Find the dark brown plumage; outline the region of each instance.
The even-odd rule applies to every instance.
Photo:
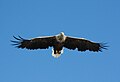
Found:
[[[77,49],[79,51],[85,51],[87,50],[95,52],[102,51],[102,49],[108,49],[105,47],[107,47],[106,45],[102,43],[98,43],[94,42],[81,38],[76,38],[65,36],[64,33],[60,33],[59,35],[47,37],[41,37],[30,39],[30,40],[22,38],[19,36],[18,38],[14,36],[13,37],[18,41],[10,41],[16,44],[12,44],[17,46],[16,47],[20,48],[24,48],[32,50],[37,49],[48,49],[49,47],[53,47],[53,56],[55,57],[59,57],[62,52],[61,52],[63,49],[63,47],[67,48],[71,50],[73,50]]]
[[[56,36],[52,37],[39,38],[35,38],[28,40],[29,39],[24,39],[19,36],[19,38],[18,38],[14,36],[13,37],[17,40],[19,41],[10,41],[16,43],[12,45],[16,45],[16,47],[20,48],[33,49],[33,50],[36,49],[46,49],[53,46],[54,45],[55,37]]]
[[[101,51],[103,50],[101,49],[106,49],[107,45],[106,47],[103,43],[97,43],[84,39],[80,38],[80,39],[77,38],[67,37],[65,43],[64,42],[64,47],[68,48],[69,49],[75,50],[77,48],[78,51],[86,51],[87,50],[96,52]]]

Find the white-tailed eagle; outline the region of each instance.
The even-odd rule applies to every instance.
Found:
[[[13,45],[16,45],[16,47],[24,49],[22,48],[24,48],[32,50],[37,49],[48,49],[49,47],[53,47],[52,52],[53,50],[52,55],[53,56],[56,58],[58,58],[63,52],[63,47],[67,48],[71,50],[73,50],[77,49],[79,51],[85,51],[87,50],[95,52],[102,51],[102,49],[106,49],[107,45],[106,47],[103,43],[98,43],[94,42],[81,38],[76,38],[67,36],[66,37],[62,31],[60,34],[53,36],[43,37],[39,37],[31,39],[27,40],[29,39],[25,39],[19,36],[18,37],[20,38],[18,38],[14,36],[13,37],[18,41],[10,41],[14,43]]]

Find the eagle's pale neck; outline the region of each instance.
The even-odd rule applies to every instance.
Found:
[[[57,41],[62,42],[64,42],[66,38],[66,37],[62,31],[60,34],[56,35],[56,37]]]

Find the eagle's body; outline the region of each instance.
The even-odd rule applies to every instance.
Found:
[[[67,36],[66,37],[62,31],[60,34],[53,36],[45,37],[41,37],[30,39],[31,40],[24,39],[19,36],[19,38],[17,38],[13,36],[15,39],[20,40],[18,41],[11,41],[15,43],[17,43],[12,45],[17,45],[18,48],[24,48],[32,50],[35,49],[46,49],[50,47],[53,47],[52,52],[53,50],[52,55],[53,56],[56,58],[58,58],[63,52],[63,47],[74,50],[77,48],[79,52],[80,51],[85,51],[87,50],[96,52],[101,51],[103,50],[101,49],[107,49],[105,48],[106,46],[101,43],[97,43],[87,40],[86,40],[82,38],[75,38]]]
[[[54,44],[53,49],[52,56],[57,57],[59,57],[63,52],[64,43],[66,39],[66,37],[62,31],[61,33],[55,36],[56,40],[55,45]]]

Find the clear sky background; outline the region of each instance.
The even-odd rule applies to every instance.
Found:
[[[120,47],[119,49],[120,43],[120,0],[0,0],[0,37],[1,35],[0,42],[0,82],[120,82]],[[63,31],[66,35],[85,38],[97,42],[108,42],[108,50],[103,50],[103,52],[96,53],[87,51],[85,52],[78,52],[77,50],[73,51],[72,50],[64,49],[64,54],[60,58],[56,59],[51,56],[51,47],[47,50],[41,50],[31,51],[24,49],[18,49],[12,46],[10,40],[14,40],[13,35],[17,36],[19,35],[25,38],[32,38],[41,36],[55,35]]]

